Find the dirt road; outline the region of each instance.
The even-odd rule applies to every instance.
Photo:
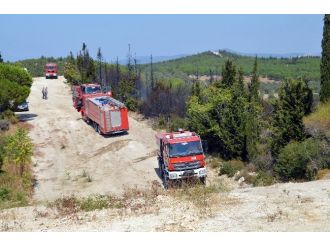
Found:
[[[64,83],[63,76],[56,80],[47,80],[43,78],[35,78],[31,89],[31,93],[28,99],[30,107],[30,113],[22,116],[29,119],[29,123],[33,125],[30,135],[36,147],[35,154],[33,158],[34,168],[37,180],[34,197],[37,200],[52,200],[61,196],[70,194],[85,195],[93,193],[112,193],[117,194],[121,192],[125,186],[130,187],[136,186],[141,187],[147,186],[150,181],[159,179],[154,168],[157,167],[156,148],[154,137],[154,131],[142,121],[138,121],[129,117],[130,130],[128,135],[109,137],[103,137],[98,134],[80,118],[80,114],[72,106],[70,87]],[[43,100],[41,91],[44,86],[48,86],[48,100]]]
[[[0,231],[330,231],[330,179],[303,183],[292,183],[276,184],[268,187],[242,188],[232,179],[217,176],[217,171],[209,169],[209,181],[217,181],[226,186],[233,185],[231,189],[213,193],[207,198],[202,194],[187,199],[184,195],[180,197],[159,187],[157,193],[152,192],[148,197],[141,193],[125,202],[123,208],[111,208],[98,210],[64,213],[59,209],[43,202],[53,200],[63,195],[68,197],[72,192],[76,195],[85,195],[93,193],[106,193],[117,194],[123,191],[124,187],[131,187],[135,184],[141,188],[150,188],[148,183],[154,180],[160,181],[154,169],[157,165],[155,156],[154,133],[146,123],[130,118],[130,134],[124,136],[105,138],[96,134],[92,128],[82,121],[71,105],[70,90],[63,80],[46,80],[42,78],[35,78],[29,98],[31,113],[24,115],[34,127],[30,133],[33,140],[37,147],[34,158],[35,165],[34,169],[38,181],[34,197],[38,202],[28,207],[14,208],[0,211]],[[48,85],[49,97],[47,101],[41,99],[41,88]]]

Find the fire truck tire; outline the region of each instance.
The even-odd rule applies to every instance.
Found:
[[[205,185],[206,183],[206,177],[201,177],[200,180],[201,184]]]
[[[92,122],[92,126],[97,133],[97,124],[94,122]]]
[[[164,184],[164,188],[167,189],[169,188],[169,181],[168,177],[167,177],[164,175],[163,174],[164,178],[163,177]]]
[[[98,124],[96,124],[97,126],[97,130],[98,134],[102,135],[101,129],[100,128]]]
[[[160,176],[163,180],[164,176],[164,172],[162,168],[161,162],[160,161],[158,162],[159,166],[158,171],[160,175]]]

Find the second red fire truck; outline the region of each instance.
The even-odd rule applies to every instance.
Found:
[[[83,84],[78,86],[73,86],[72,90],[73,94],[73,104],[77,111],[81,113],[82,118],[88,123],[92,125],[95,130],[100,134],[113,134],[121,132],[126,132],[129,130],[128,117],[128,110],[126,106],[122,103],[115,99],[111,97],[111,92],[102,92],[100,84]]]

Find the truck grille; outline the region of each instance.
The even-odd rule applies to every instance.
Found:
[[[198,162],[192,162],[180,163],[174,164],[174,170],[178,171],[187,170],[193,169],[197,169],[201,167],[200,162],[196,161]]]

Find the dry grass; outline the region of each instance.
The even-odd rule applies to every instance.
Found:
[[[200,216],[208,216],[212,214],[214,210],[215,206],[219,204],[221,197],[220,193],[228,191],[228,189],[221,181],[217,181],[207,186],[200,184],[195,184],[189,183],[183,184],[182,188],[175,189],[169,191],[169,195],[181,201],[191,202],[196,208],[200,214]]]
[[[206,160],[208,167],[209,167],[213,169],[219,169],[222,163],[222,160],[219,158],[215,156],[209,156],[209,158],[208,156]]]
[[[121,214],[134,213],[138,214],[142,214],[151,213],[156,211],[160,208],[155,207],[157,200],[158,196],[164,193],[164,192],[160,185],[156,180],[151,185],[150,190],[141,190],[137,188],[129,188],[125,189],[124,195],[120,197],[109,195],[98,195],[98,194],[80,198],[73,195],[68,197],[64,197],[56,200],[48,204],[48,207],[55,208],[60,215],[74,215],[81,211],[85,211],[85,212],[110,208],[125,211],[120,213]]]
[[[304,118],[304,122],[307,127],[311,129],[315,128],[320,130],[329,137],[330,137],[330,102],[324,104],[320,104],[317,108],[315,112]]]
[[[328,167],[327,169],[323,169],[319,170],[316,176],[317,181],[318,180],[325,179],[329,179],[330,177],[330,170]]]

